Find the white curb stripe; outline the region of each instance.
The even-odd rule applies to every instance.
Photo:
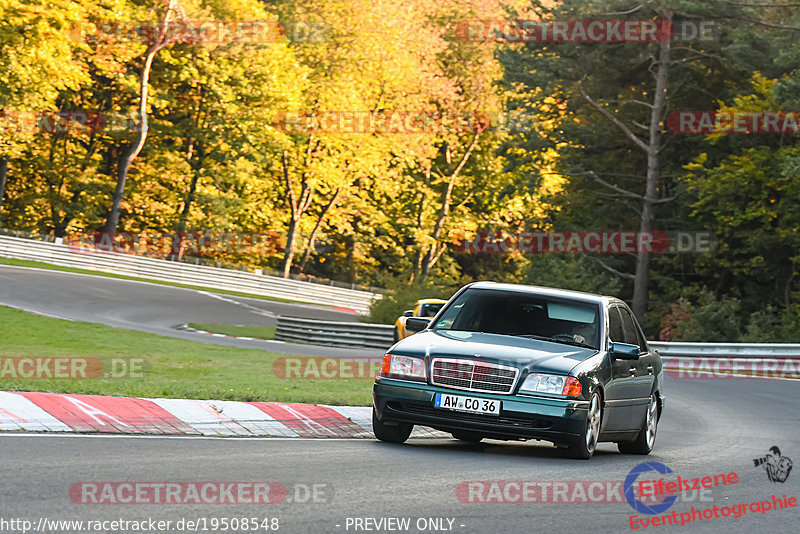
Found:
[[[300,438],[300,433],[251,403],[232,401],[180,399],[149,399],[145,398],[204,436],[217,437],[238,437],[271,436],[283,438]],[[13,392],[0,391],[0,432],[74,432],[72,428],[44,410],[24,396]],[[331,423],[328,415],[317,420],[298,411],[292,403],[267,403],[280,408],[292,416],[290,423],[302,425],[316,438],[342,437],[342,431],[348,424]],[[370,407],[317,405],[335,412],[353,424],[346,432],[348,438],[373,438]],[[447,433],[416,425],[411,437],[450,437]],[[64,394],[68,401],[74,400]]]
[[[327,405],[320,405],[337,412],[360,427],[363,431],[358,434],[357,437],[373,437],[373,434],[371,418],[372,408],[370,407],[333,406]]]
[[[0,431],[15,431],[20,430],[33,431],[72,432],[71,428],[23,396],[9,392],[0,391]]]
[[[175,417],[204,435],[217,436],[228,436],[249,435],[248,431],[228,418],[224,417],[202,401],[189,399],[148,399],[155,403]]]
[[[180,420],[204,435],[211,436],[237,436],[272,435],[296,437],[296,433],[257,408],[246,403],[231,401],[208,401],[185,399],[146,399],[153,402]]]
[[[282,423],[276,420],[266,413],[255,406],[244,402],[211,400],[213,401],[205,401],[214,409],[233,420],[246,429],[253,435],[264,435],[290,437],[299,437],[296,432]]]

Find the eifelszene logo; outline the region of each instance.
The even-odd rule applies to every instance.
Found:
[[[634,467],[627,476],[624,482],[624,494],[626,499],[630,506],[640,513],[655,515],[663,513],[671,507],[677,499],[677,495],[670,495],[664,498],[662,502],[653,504],[647,504],[637,498],[635,492],[636,482],[640,475],[647,472],[652,471],[662,474],[672,473],[672,470],[664,464],[657,462],[644,462]]]
[[[761,466],[766,471],[768,479],[773,483],[778,482],[782,483],[786,481],[791,471],[793,465],[791,459],[781,455],[780,449],[776,446],[772,446],[767,455],[753,460],[755,468]]]

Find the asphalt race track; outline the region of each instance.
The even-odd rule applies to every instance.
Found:
[[[800,399],[797,384],[787,381],[748,379],[742,380],[669,380],[670,397],[653,453],[649,457],[621,456],[612,444],[601,444],[594,458],[587,461],[565,459],[550,445],[493,443],[470,445],[452,440],[412,440],[404,445],[390,445],[368,440],[247,439],[26,435],[0,435],[2,457],[0,498],[4,518],[108,520],[167,520],[248,517],[279,518],[280,532],[324,533],[355,532],[355,518],[411,518],[410,532],[419,532],[414,523],[420,518],[450,518],[453,532],[475,533],[582,532],[630,532],[629,517],[635,513],[627,503],[465,503],[458,500],[455,488],[465,481],[623,481],[630,470],[645,459],[663,463],[685,479],[736,472],[738,483],[700,493],[690,492],[672,506],[678,514],[697,508],[721,507],[771,499],[771,495],[799,496],[800,473],[794,471],[784,483],[770,483],[764,470],[752,462],[775,444],[789,458],[800,459],[797,404]],[[279,482],[288,489],[288,499],[280,504],[243,505],[237,504],[75,504],[68,495],[70,486],[79,482]],[[640,530],[667,532],[795,532],[800,520],[798,507],[734,517],[706,519],[680,527],[652,527]],[[315,483],[318,502],[303,502]]]
[[[784,456],[800,462],[800,383],[786,380],[754,379],[666,379],[667,402],[653,453],[645,457],[620,455],[613,444],[601,444],[593,459],[586,461],[564,459],[550,444],[491,442],[471,446],[454,440],[414,439],[403,445],[389,445],[372,440],[220,438],[0,434],[0,532],[21,532],[19,520],[27,520],[37,527],[40,520],[127,521],[174,521],[194,521],[196,529],[184,526],[181,531],[216,532],[265,532],[263,519],[278,518],[279,533],[410,532],[517,533],[631,532],[631,515],[638,520],[655,516],[635,512],[623,495],[614,502],[588,502],[570,491],[555,503],[495,501],[522,499],[520,490],[492,494],[490,481],[541,482],[545,488],[574,481],[623,482],[631,470],[644,461],[660,462],[674,473],[643,478],[689,479],[736,473],[736,483],[703,491],[687,491],[664,514],[680,514],[717,507],[720,514],[738,505],[749,505],[745,515],[702,519],[680,526],[637,526],[640,532],[774,533],[796,532],[800,521],[800,507],[761,512],[749,504],[786,496],[800,500],[800,467],[795,467],[784,482],[770,482],[764,469],[753,462],[777,445]],[[173,325],[190,321],[270,325],[270,317],[256,313],[248,305],[265,312],[344,319],[348,316],[318,307],[212,296],[192,290],[0,266],[0,303],[67,318],[91,321],[189,339],[199,336],[172,330]],[[278,504],[219,504],[177,503],[82,504],[70,488],[83,482],[101,486],[107,482],[150,483],[275,482],[287,488],[287,498]],[[216,521],[258,517],[259,529],[222,529]],[[468,502],[469,495],[456,490],[485,480],[487,491],[474,493],[494,502]],[[306,350],[324,356],[334,349],[290,345],[291,351]],[[397,529],[397,523],[375,523],[390,518],[409,518],[409,529]],[[105,526],[108,532],[155,532],[145,528],[127,530]],[[47,532],[86,532],[53,525]],[[227,339],[202,339],[227,345]],[[268,350],[280,350],[276,342]]]
[[[356,315],[335,310],[329,307],[309,304],[289,303],[233,296],[150,283],[49,270],[0,265],[0,304],[65,319],[101,323],[114,327],[143,331],[166,336],[236,347],[262,349],[280,353],[330,357],[361,355],[376,356],[381,351],[326,347],[214,337],[175,329],[175,326],[191,322],[206,323],[276,326],[276,315],[282,315],[334,321],[355,321]]]

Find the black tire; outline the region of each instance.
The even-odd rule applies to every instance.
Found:
[[[594,454],[599,438],[600,426],[602,419],[602,403],[599,395],[595,390],[590,398],[589,407],[587,411],[587,417],[579,440],[569,445],[566,450],[566,455],[571,458],[578,459],[589,459]]]
[[[618,447],[621,453],[627,454],[648,455],[652,450],[656,439],[658,418],[658,400],[655,394],[652,394],[641,429],[635,440],[618,443]]]
[[[376,412],[373,406],[372,417],[372,423],[374,435],[378,440],[391,443],[404,443],[409,437],[413,429],[414,424],[398,422],[394,425],[389,425],[378,420]]]
[[[400,338],[399,331],[397,327],[395,327],[394,332],[393,339],[394,337],[394,343],[395,343],[399,342]]]
[[[452,432],[451,435],[457,440],[472,443],[479,443],[483,438],[483,436],[479,434],[470,432],[463,431],[461,432]]]

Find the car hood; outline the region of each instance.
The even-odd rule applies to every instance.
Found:
[[[473,332],[442,330],[433,331],[424,330],[401,341],[390,351],[394,354],[421,357],[448,357],[474,359],[513,366],[531,371],[545,371],[566,374],[577,364],[598,353],[597,349],[584,348],[560,343],[510,336]]]

